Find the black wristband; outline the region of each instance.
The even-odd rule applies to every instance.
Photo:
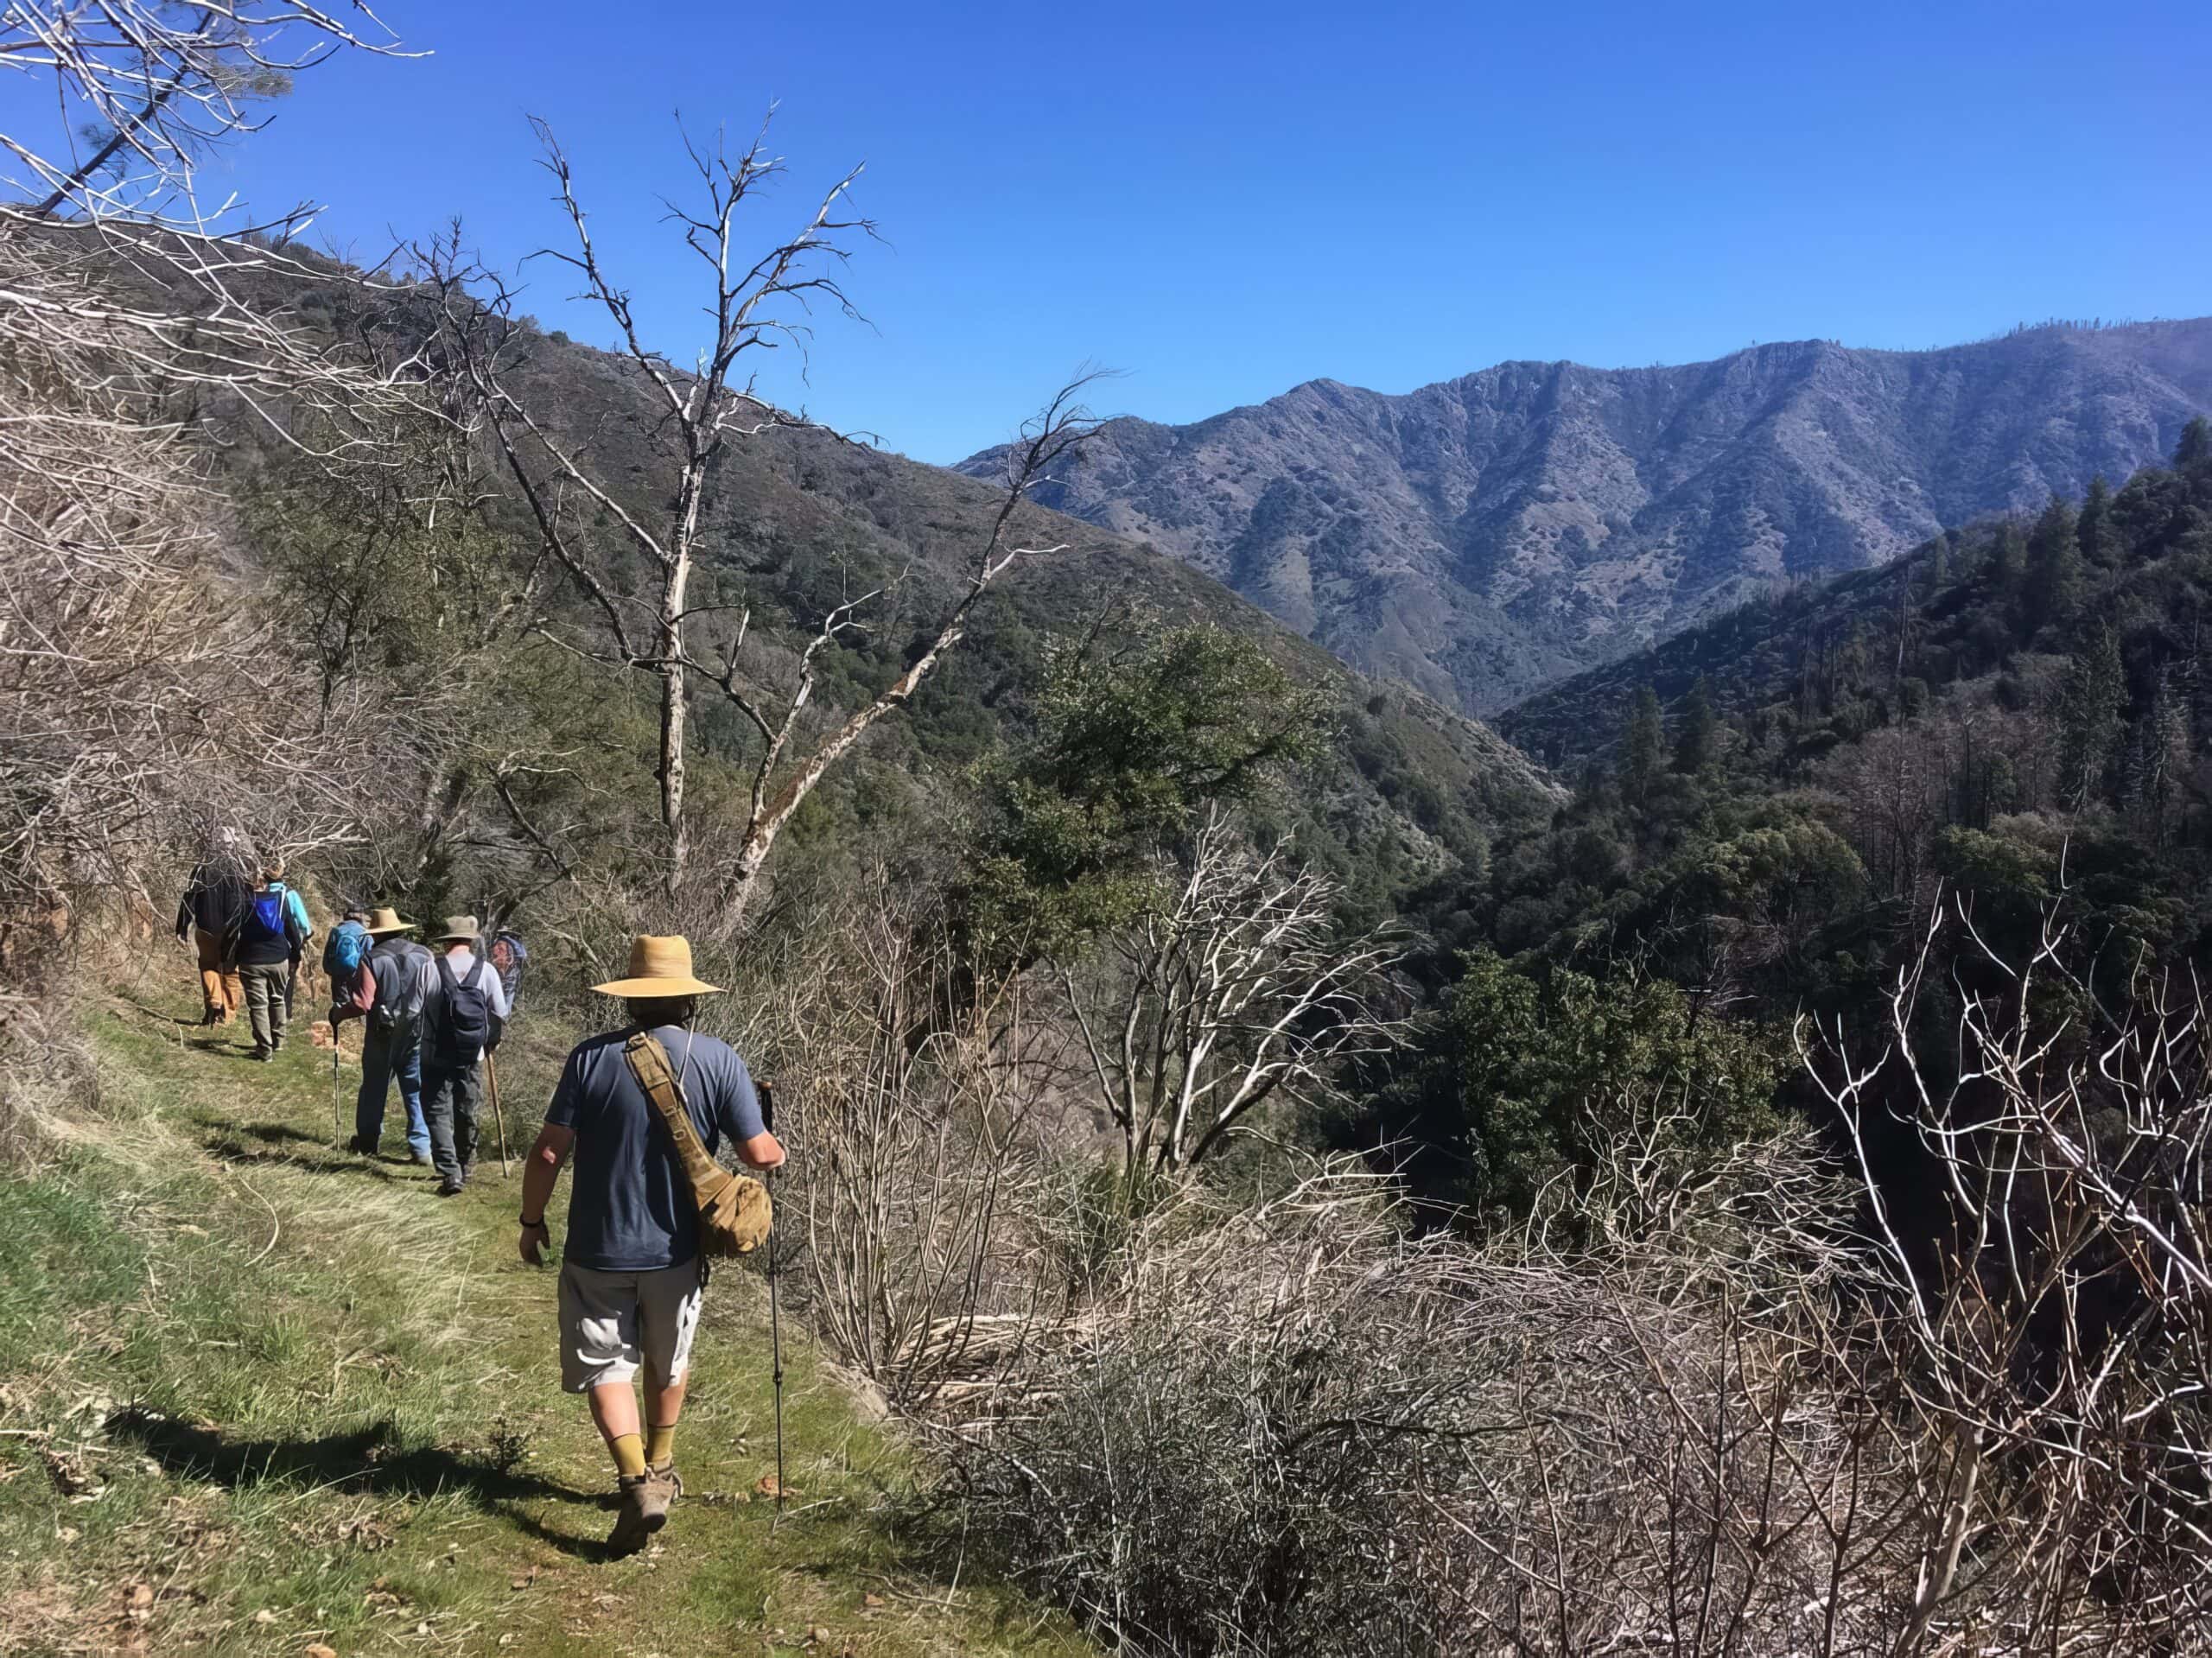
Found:
[[[538,1229],[544,1228],[545,1223],[542,1217],[539,1220],[533,1222],[518,1215],[518,1223],[524,1229]]]

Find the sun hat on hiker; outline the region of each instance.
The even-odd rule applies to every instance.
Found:
[[[434,943],[466,943],[473,944],[480,937],[480,930],[476,917],[468,915],[455,915],[446,918],[442,930],[434,935]]]
[[[378,937],[416,930],[416,924],[404,922],[393,908],[379,907],[372,911],[369,922],[365,929],[371,935]]]
[[[630,951],[629,976],[592,987],[596,993],[619,998],[640,999],[671,998],[721,993],[721,988],[700,981],[693,975],[691,950],[687,938],[681,936],[659,937],[641,934],[634,938]]]

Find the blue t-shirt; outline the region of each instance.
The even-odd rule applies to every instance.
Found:
[[[698,1252],[696,1203],[664,1126],[631,1072],[623,1051],[629,1030],[590,1038],[570,1051],[546,1115],[546,1122],[571,1129],[576,1136],[570,1162],[572,1184],[563,1259],[583,1267],[611,1272],[648,1272],[683,1264]],[[746,1066],[727,1043],[672,1026],[652,1032],[666,1051],[700,1139],[711,1154],[725,1135],[747,1140],[766,1132],[759,1102]]]

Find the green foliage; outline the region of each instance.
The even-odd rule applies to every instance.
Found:
[[[2079,810],[2101,798],[2121,729],[2126,685],[2117,637],[2109,626],[2100,627],[2085,650],[2076,652],[2069,666],[2058,702],[2061,789],[2067,804]]]
[[[1718,724],[1707,677],[1700,675],[1694,683],[1682,708],[1681,724],[1675,751],[1674,769],[1680,773],[1700,772],[1713,759]]]
[[[1134,915],[1152,893],[1154,854],[1176,844],[1208,806],[1251,802],[1294,766],[1317,759],[1325,751],[1333,715],[1325,692],[1298,684],[1258,644],[1209,624],[1192,624],[1111,641],[1098,632],[1051,645],[1035,740],[986,779],[994,803],[972,881],[971,924],[988,951],[1023,958],[1058,950]]]
[[[1630,978],[1608,983],[1563,968],[1532,976],[1483,949],[1468,954],[1435,1040],[1470,1155],[1465,1199],[1472,1204],[1524,1209],[1546,1183],[1586,1163],[1593,1149],[1637,1121],[1639,1109],[1653,1102],[1671,1116],[1674,1143],[1716,1149],[1770,1127],[1775,1089],[1787,1063],[1786,1044],[1770,1032],[1700,1015],[1683,989],[1663,980]]]
[[[2031,531],[2027,547],[2025,612],[2030,632],[2070,621],[2079,609],[2084,578],[2078,523],[2074,509],[2065,500],[2054,497]]]
[[[1663,721],[1656,693],[1648,685],[1640,689],[1624,738],[1621,772],[1623,796],[1633,804],[1641,804],[1647,798],[1660,767],[1664,741]]]

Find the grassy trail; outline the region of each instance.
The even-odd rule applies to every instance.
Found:
[[[603,1558],[612,1471],[580,1401],[560,1394],[554,1362],[554,1274],[524,1267],[512,1252],[518,1178],[502,1181],[490,1121],[477,1180],[461,1198],[436,1199],[428,1170],[334,1150],[329,1055],[299,1039],[268,1066],[246,1062],[242,1034],[182,1025],[185,1006],[138,996],[107,1003],[92,1019],[102,1097],[64,1128],[65,1147],[30,1174],[0,1177],[0,1652],[442,1653],[681,1655],[786,1649],[837,1655],[1071,1655],[1089,1650],[1063,1623],[963,1566],[958,1539],[893,1523],[909,1469],[893,1434],[869,1425],[786,1320],[788,1509],[779,1528],[756,1484],[774,1468],[766,1301],[757,1272],[716,1274],[677,1452],[689,1490],[654,1549],[625,1561]],[[566,1033],[529,1029],[500,1056],[510,1134],[527,1143]],[[358,1067],[342,1070],[347,1132]]]

